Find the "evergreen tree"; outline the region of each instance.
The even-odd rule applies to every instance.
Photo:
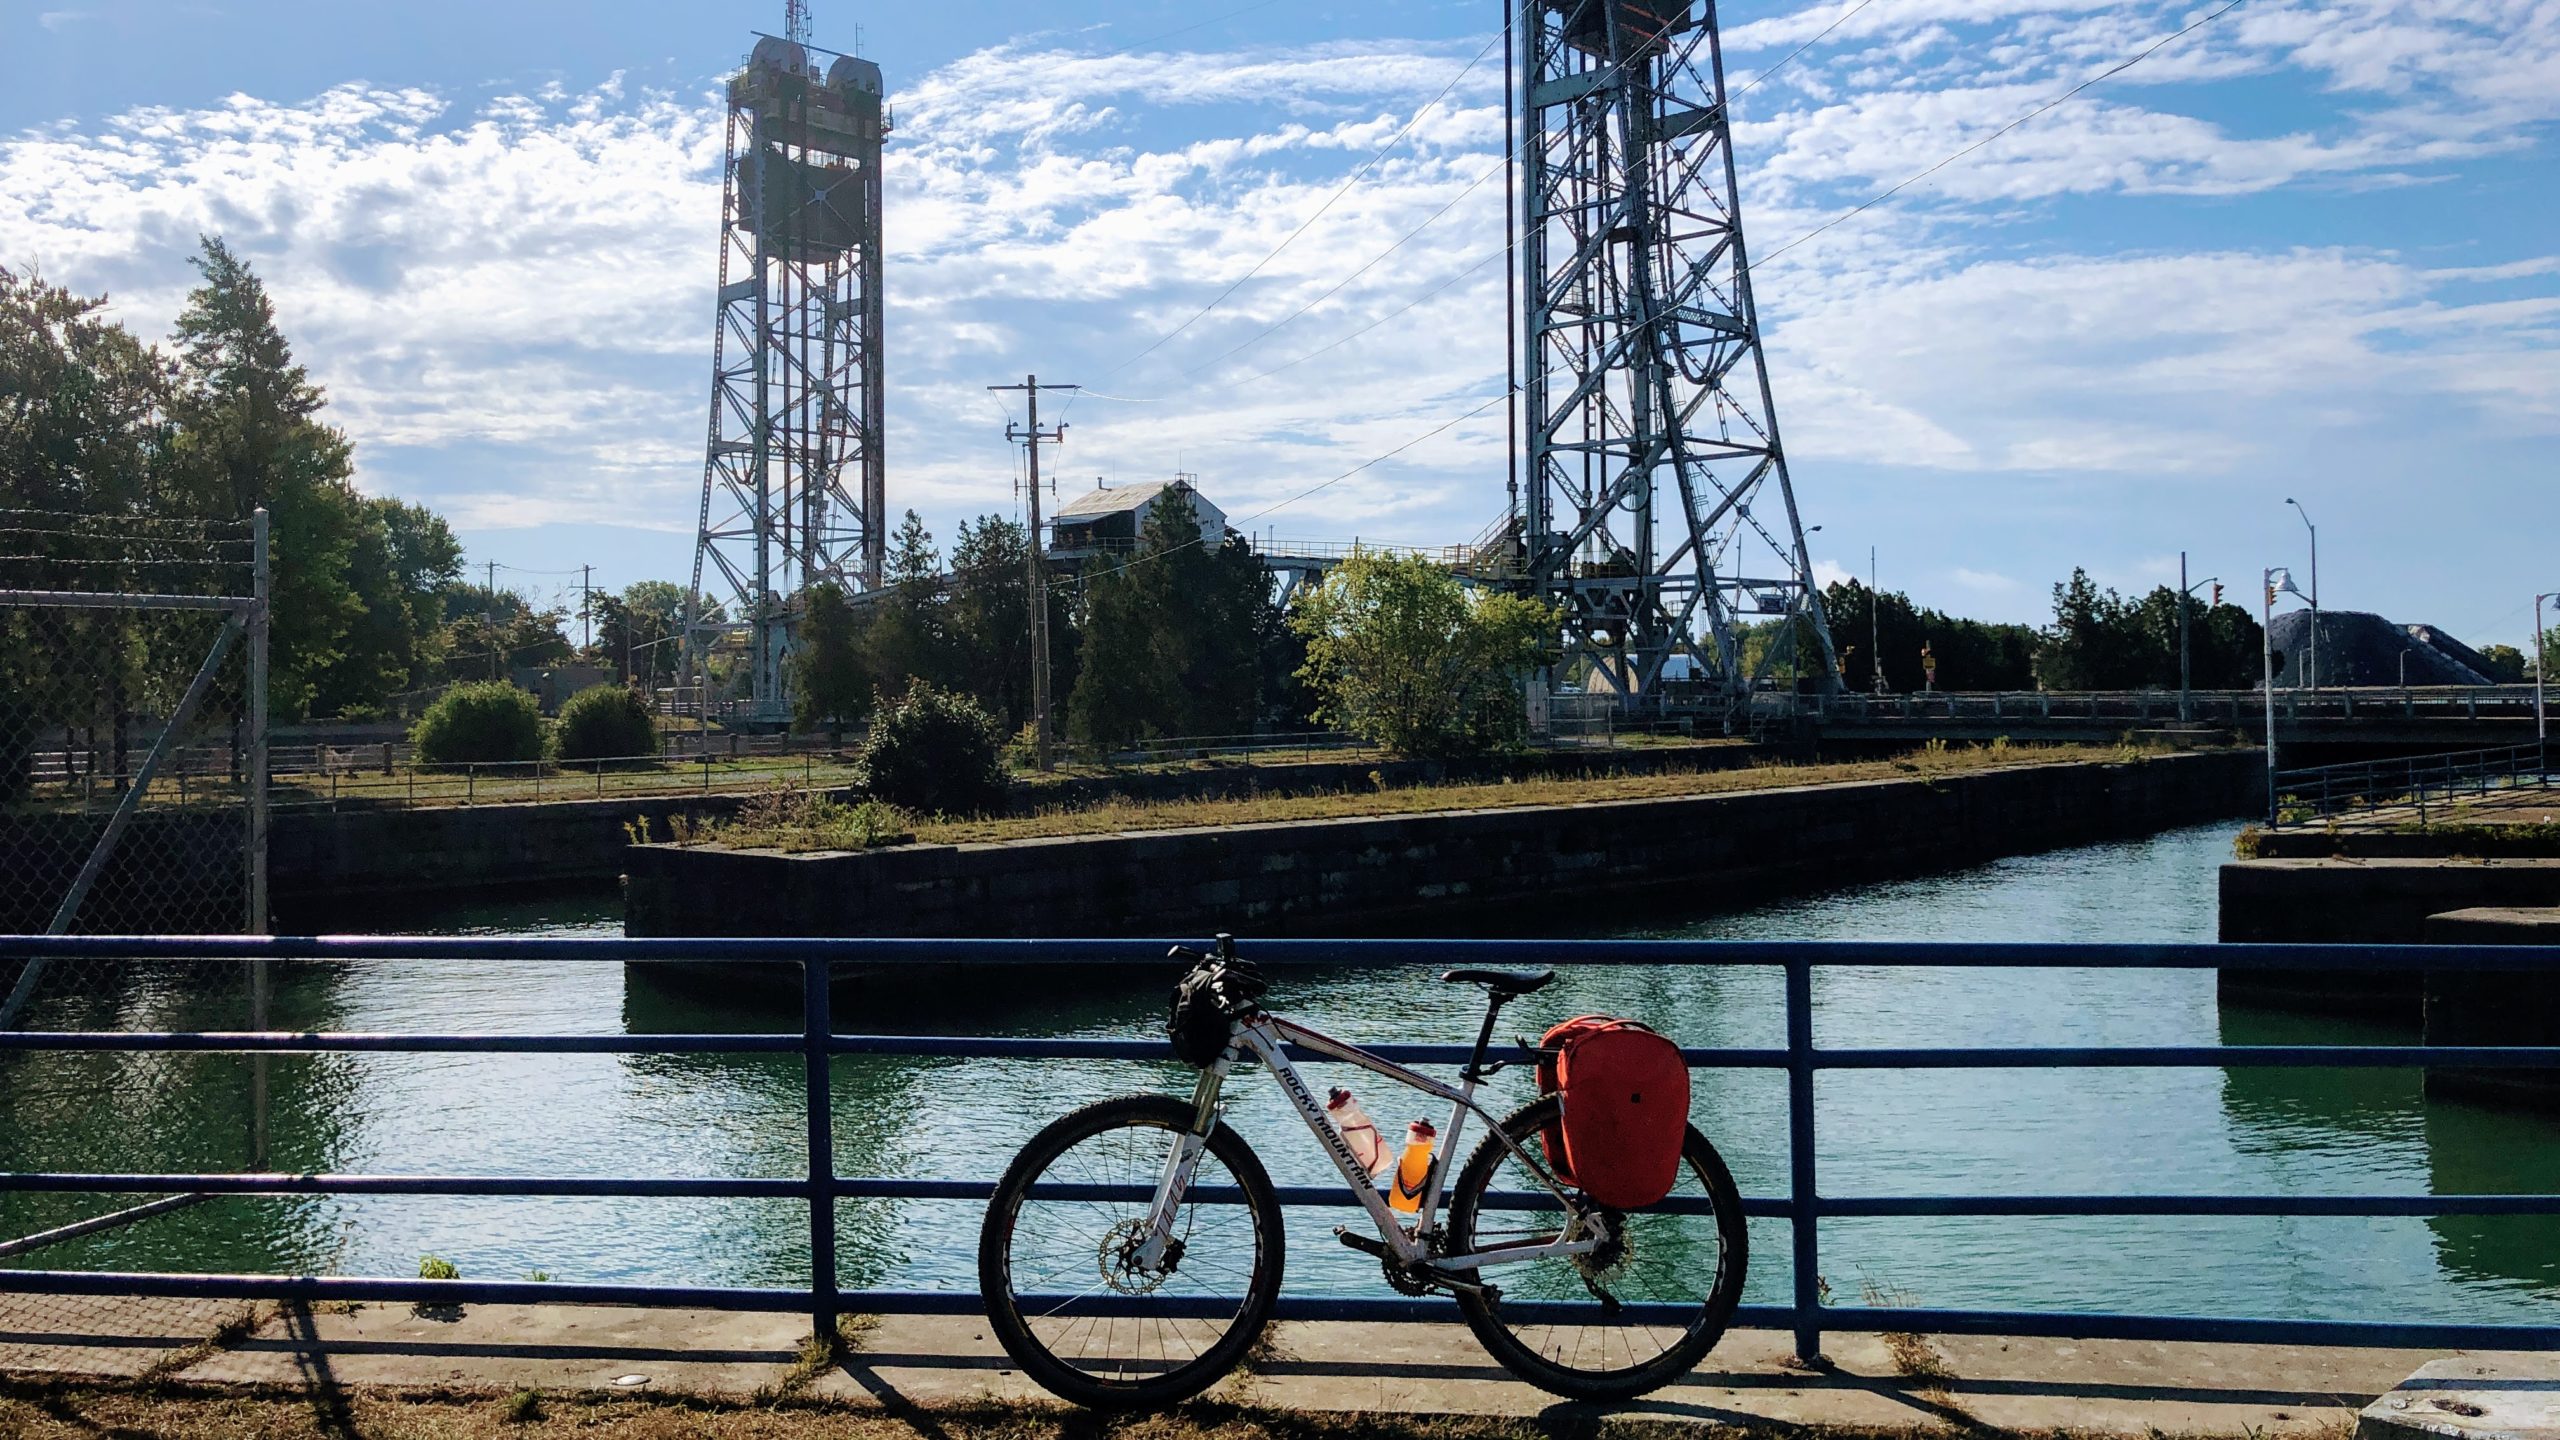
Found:
[[[951,583],[943,620],[950,645],[948,680],[952,687],[979,700],[1008,734],[1029,719],[1032,668],[1028,595],[1028,538],[1024,525],[989,514],[960,526],[951,555]],[[1058,587],[1053,587],[1052,640],[1056,640]]]
[[[916,511],[908,510],[888,549],[886,581],[890,594],[873,603],[862,624],[864,661],[870,675],[884,693],[904,694],[915,680],[939,681],[948,667],[942,610],[940,561],[931,536]]]
[[[846,728],[862,721],[876,702],[876,683],[864,659],[860,626],[841,586],[823,582],[807,590],[793,654],[794,726],[805,733],[825,729],[834,744],[841,746]]]
[[[1067,706],[1068,732],[1079,740],[1111,748],[1155,736],[1241,734],[1255,725],[1261,700],[1265,632],[1273,622],[1268,573],[1242,537],[1229,534],[1208,543],[1181,492],[1169,490],[1153,506],[1129,561],[1094,577],[1087,590],[1075,684]]]
[[[203,513],[241,520],[263,505],[269,512],[273,562],[270,679],[270,710],[282,721],[308,715],[329,670],[348,658],[348,636],[367,605],[352,578],[367,509],[350,484],[353,450],[343,434],[317,419],[326,397],[293,360],[261,281],[221,240],[207,236],[194,263],[204,282],[191,293],[178,324],[179,367],[173,411],[179,425],[179,466]]]

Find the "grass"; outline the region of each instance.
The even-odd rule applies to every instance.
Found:
[[[1602,1418],[1566,1407],[1547,1417],[1414,1417],[1390,1413],[1306,1412],[1228,1404],[1196,1404],[1168,1414],[1108,1419],[1049,1405],[978,1404],[928,1408],[860,1406],[801,1398],[774,1405],[674,1395],[636,1396],[560,1392],[158,1385],[0,1377],[0,1433],[29,1440],[97,1440],[101,1437],[149,1436],[159,1440],[336,1440],[523,1440],[527,1437],[611,1435],[620,1440],[1179,1440],[1693,1440],[1703,1436],[1823,1437],[1827,1440],[1918,1440],[1950,1433],[1926,1420],[1896,1428],[1827,1429],[1776,1422],[1758,1426],[1703,1425],[1692,1419]],[[2320,1440],[2347,1440],[2349,1421],[2320,1433]],[[2027,1432],[2038,1440],[2078,1440],[2068,1432]],[[1966,1435],[1991,1438],[2009,1433],[1975,1425]]]
[[[669,817],[674,842],[707,848],[777,850],[786,853],[861,850],[909,842],[915,838],[913,820],[900,808],[875,799],[846,804],[814,792],[775,788],[754,795],[728,820],[697,821],[685,816]],[[626,827],[636,840],[646,842],[645,821]]]
[[[923,821],[916,826],[917,840],[944,843],[971,843],[1144,830],[1220,827],[1263,823],[1714,795],[1796,786],[1949,777],[2024,766],[2132,761],[2170,752],[2133,746],[1951,747],[1937,743],[1898,759],[1820,764],[1765,764],[1744,769],[1359,789],[1314,794],[1159,801],[1115,801],[1084,807],[1047,809],[1028,816]]]

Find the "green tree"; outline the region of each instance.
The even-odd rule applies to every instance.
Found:
[[[2123,688],[2125,675],[2133,668],[2134,630],[2129,605],[2113,590],[2101,590],[2083,569],[2075,568],[2070,580],[2053,586],[2054,620],[2045,632],[2037,663],[2039,679],[2047,690],[2079,691]]]
[[[294,360],[259,277],[218,238],[205,237],[194,263],[204,282],[191,293],[177,325],[178,377],[172,410],[178,424],[178,461],[188,487],[209,513],[240,520],[262,505],[269,511],[273,572],[269,695],[272,713],[287,720],[308,714],[328,671],[347,657],[348,634],[365,611],[366,599],[350,577],[367,507],[351,486],[352,447],[342,433],[318,420],[326,397]]]
[[[1028,538],[1024,525],[1002,517],[987,515],[961,525],[950,558],[950,593],[943,612],[943,628],[949,649],[948,679],[955,687],[977,698],[1009,733],[1029,721],[1032,671],[1028,595]],[[1062,657],[1072,650],[1072,607],[1067,586],[1049,587],[1052,694],[1066,693],[1068,672]]]
[[[586,597],[584,616],[593,627],[594,639],[586,654],[587,661],[613,673],[619,682],[632,683],[654,690],[662,676],[672,676],[678,666],[677,643],[682,631],[686,591],[672,582],[648,580],[633,583],[618,594],[599,590]]]
[[[1240,734],[1255,725],[1261,698],[1262,638],[1272,604],[1268,574],[1241,536],[1225,535],[1213,546],[1205,542],[1189,505],[1161,502],[1153,506],[1131,558],[1089,581],[1081,624],[1076,678],[1067,706],[1068,733],[1087,743],[1113,748],[1153,736]]]
[[[346,715],[377,709],[393,694],[429,683],[439,673],[449,638],[443,625],[444,591],[459,579],[462,549],[445,520],[424,508],[388,498],[360,499],[359,523],[351,538],[346,578],[364,605],[342,638],[340,656],[317,677],[312,713]]]
[[[1464,755],[1519,743],[1526,736],[1522,681],[1553,649],[1561,620],[1552,608],[1524,597],[1467,590],[1447,571],[1420,558],[1359,554],[1335,568],[1293,608],[1293,623],[1307,641],[1306,681],[1321,699],[1321,718],[1408,757]]]
[[[840,747],[846,727],[861,722],[873,705],[877,688],[862,645],[862,628],[840,585],[823,583],[809,588],[792,658],[795,728],[805,733],[824,729]]]
[[[873,603],[863,625],[863,646],[868,670],[884,693],[902,693],[917,679],[939,681],[949,668],[940,561],[931,535],[916,512],[908,510],[888,547],[886,582],[889,593]]]
[[[1900,592],[1873,594],[1855,579],[1831,584],[1824,592],[1825,608],[1848,691],[1865,694],[1872,690],[1874,654],[1880,640],[1887,689],[1899,693],[1919,691],[1929,684],[1922,647],[1939,662],[1934,687],[1943,690],[2014,690],[2033,686],[2037,634],[2031,627],[1983,622],[1916,607]],[[1808,656],[1818,652],[1808,639],[1799,639],[1798,654]]]
[[[566,611],[556,608],[536,609],[524,597],[505,589],[462,583],[446,587],[441,596],[445,617],[442,643],[447,677],[453,680],[503,679],[515,668],[564,664],[573,658],[576,651],[565,633]]]
[[[2488,678],[2496,684],[2523,684],[2528,677],[2528,663],[2525,653],[2516,647],[2500,644],[2482,646],[2479,653],[2488,664]]]
[[[100,564],[133,556],[122,522],[161,510],[170,469],[169,367],[159,354],[103,315],[104,303],[0,266],[0,505],[84,518],[70,524],[50,518],[9,540],[6,584],[37,589],[94,588],[121,582],[149,589],[167,573],[117,572]],[[143,689],[181,686],[199,658],[165,642],[182,633],[201,644],[202,634],[186,627],[144,626],[125,613],[21,610],[0,613],[0,800],[23,794],[38,735],[55,729],[109,735],[115,774],[129,769],[126,717],[148,702]]]

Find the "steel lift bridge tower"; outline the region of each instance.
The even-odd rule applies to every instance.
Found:
[[[710,708],[709,663],[717,651],[734,664],[725,695],[735,718],[770,725],[790,718],[788,653],[802,594],[812,584],[831,581],[857,591],[880,586],[884,560],[882,146],[891,129],[877,64],[811,46],[806,5],[790,0],[784,37],[760,37],[744,70],[731,78],[710,421],[686,632],[687,666]]]
[[[1728,707],[1744,701],[1757,678],[1793,663],[1826,687],[1837,686],[1836,662],[1779,435],[1749,278],[1714,0],[1515,0],[1522,174],[1517,224],[1526,477],[1503,548],[1522,588],[1566,609],[1565,673],[1635,709],[1662,709],[1666,671],[1688,671]],[[1738,626],[1746,620],[1785,620],[1780,641],[1746,673]]]

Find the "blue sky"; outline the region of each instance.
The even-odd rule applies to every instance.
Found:
[[[1930,605],[1997,618],[2042,619],[2049,585],[2076,564],[2126,589],[2193,572],[2237,578],[2305,557],[2289,494],[2320,520],[2323,603],[2439,624],[2477,643],[2524,637],[2533,590],[2560,588],[2560,0],[2252,0],[2121,75],[1799,247],[1788,242],[2219,6],[2097,0],[1736,0],[1721,12],[1737,87],[1840,22],[1736,104],[1745,213],[1794,479],[1825,573],[1866,570]],[[1503,323],[1500,245],[1500,73],[1488,56],[1499,3],[1106,0],[1073,8],[995,0],[889,7],[816,0],[818,41],[880,60],[900,126],[888,161],[890,494],[947,540],[960,517],[1016,507],[995,384],[1029,371],[1088,384],[1058,463],[1071,485],[1192,471],[1231,514],[1280,535],[1440,543],[1472,537],[1502,506],[1500,407],[1306,499],[1289,499],[1498,395]],[[253,257],[358,450],[362,485],[430,503],[538,596],[587,563],[605,585],[688,573],[708,390],[721,115],[713,89],[781,3],[255,4],[237,0],[8,0],[0,5],[0,260],[112,298],[130,324],[161,334],[182,300],[194,234],[216,229]],[[1409,137],[1235,297],[1150,355],[1134,357],[1251,267],[1428,105]],[[1447,214],[1276,334],[1261,335],[1447,206]]]

